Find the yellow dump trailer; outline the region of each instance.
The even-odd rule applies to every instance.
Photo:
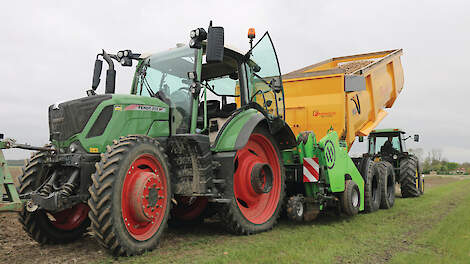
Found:
[[[333,58],[289,73],[282,76],[285,95],[286,120],[296,135],[302,131],[314,131],[318,138],[322,138],[331,126],[351,148],[356,136],[367,136],[387,114],[384,109],[392,106],[403,87],[404,80],[401,62],[402,49],[393,50]]]

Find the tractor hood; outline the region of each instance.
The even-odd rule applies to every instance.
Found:
[[[50,140],[56,147],[65,148],[69,147],[74,142],[79,145],[86,151],[90,153],[100,153],[105,151],[107,145],[111,145],[113,141],[121,137],[134,134],[145,135],[152,137],[169,136],[170,131],[169,116],[169,106],[158,98],[132,95],[109,94],[107,95],[95,95],[53,105],[49,106],[49,118]]]
[[[84,129],[88,121],[96,109],[103,101],[112,99],[112,95],[96,95],[82,98],[49,106],[49,120],[50,140],[63,141],[80,132]]]

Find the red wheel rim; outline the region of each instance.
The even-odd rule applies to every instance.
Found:
[[[281,170],[278,156],[276,150],[268,138],[261,134],[251,134],[248,142],[245,147],[237,152],[236,161],[236,168],[234,176],[234,194],[239,208],[244,217],[251,222],[255,224],[262,224],[268,221],[274,214],[279,203],[281,188]],[[267,164],[271,167],[273,175],[272,180],[272,189],[266,193],[262,193],[256,192],[252,185],[251,174],[256,164]]]
[[[172,209],[172,215],[176,217],[177,219],[186,221],[190,221],[195,219],[200,216],[207,206],[209,200],[205,197],[195,197],[181,196],[176,199],[178,203],[177,207]]]
[[[73,230],[77,228],[87,219],[90,208],[85,204],[81,203],[76,205],[71,208],[56,213],[50,214],[54,217],[55,221],[51,221],[52,225],[57,228],[62,230],[66,230],[68,231]]]
[[[158,231],[163,221],[167,207],[168,196],[167,195],[167,181],[165,173],[161,164],[155,157],[149,154],[143,154],[134,160],[127,172],[123,186],[121,201],[122,213],[122,217],[127,230],[131,236],[137,240],[142,241],[149,239]]]

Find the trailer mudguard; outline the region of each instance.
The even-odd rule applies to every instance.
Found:
[[[238,150],[244,147],[253,131],[260,123],[265,122],[271,133],[278,142],[278,146],[282,149],[291,148],[295,146],[296,144],[295,136],[289,126],[281,119],[270,122],[267,119],[261,112],[256,109],[251,108],[244,111],[242,111],[232,116],[225,124],[217,136],[211,151],[218,152]]]

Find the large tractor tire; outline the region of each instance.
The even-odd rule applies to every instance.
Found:
[[[107,248],[115,255],[131,255],[140,254],[156,247],[166,228],[171,205],[171,186],[168,161],[164,151],[160,146],[159,142],[146,136],[128,136],[114,141],[112,146],[108,146],[106,153],[102,154],[101,161],[96,164],[96,171],[92,176],[92,184],[89,189],[91,197],[88,201],[91,210],[89,216],[92,223],[91,226],[99,242]]]
[[[415,156],[410,156],[410,157],[402,159],[400,163],[400,172],[399,181],[401,189],[401,193],[403,198],[414,197],[419,197],[421,194],[420,187],[424,192],[424,184],[421,173],[419,170],[419,165],[418,160]],[[421,181],[421,186],[419,185]]]
[[[276,142],[266,128],[259,126],[252,132],[247,143],[244,148],[238,150],[235,159],[235,169],[232,182],[227,183],[226,190],[229,194],[231,198],[230,202],[219,207],[219,214],[222,221],[229,231],[235,234],[243,234],[245,235],[257,233],[272,229],[279,217],[285,194],[285,174],[282,159]]]
[[[395,200],[395,176],[394,169],[392,164],[386,161],[381,161],[376,164],[377,169],[380,173],[382,178],[381,181],[381,198],[380,209],[389,209],[393,207]]]
[[[33,239],[41,244],[59,244],[72,242],[82,237],[87,228],[90,224],[88,217],[89,208],[86,204],[80,203],[71,208],[58,212],[51,213],[41,209],[29,213],[24,207],[19,214],[19,219],[26,233]],[[32,156],[23,169],[23,173],[19,178],[20,190],[20,194],[25,194],[33,191],[40,187],[52,173],[52,170],[42,164],[46,156],[45,152],[39,152]]]
[[[365,211],[369,213],[377,211],[379,208],[381,203],[382,181],[382,174],[381,176],[382,171],[379,170],[376,162],[375,162],[369,158],[364,158],[362,164],[362,170],[361,172],[365,182],[364,199],[364,203]]]
[[[344,191],[341,195],[341,204],[342,210],[346,215],[351,216],[357,215],[359,211],[360,207],[360,192],[358,186],[354,181],[350,180],[346,180],[345,185],[345,189]]]

